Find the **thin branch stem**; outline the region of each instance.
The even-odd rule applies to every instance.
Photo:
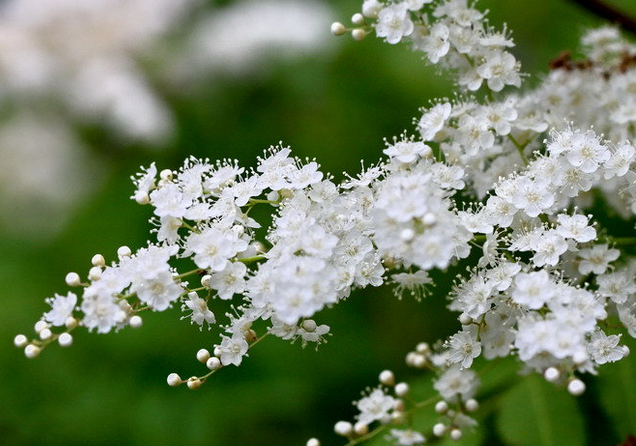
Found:
[[[636,33],[636,19],[628,16],[624,12],[620,11],[613,6],[606,3],[600,0],[571,0],[590,12],[600,17],[608,20],[619,25],[624,29],[633,33]]]

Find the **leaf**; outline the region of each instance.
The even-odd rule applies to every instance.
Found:
[[[585,437],[584,422],[575,399],[564,390],[558,389],[537,375],[532,375],[522,379],[520,383],[507,392],[502,398],[496,422],[497,428],[502,438],[507,445],[524,446],[560,446],[566,444],[570,446],[585,445]]]
[[[616,363],[603,365],[599,370],[598,385],[598,395],[605,413],[620,438],[625,438],[630,434],[636,434],[636,382],[634,378],[636,374],[636,355],[632,354]],[[636,342],[630,339],[624,341],[633,352],[636,347]]]

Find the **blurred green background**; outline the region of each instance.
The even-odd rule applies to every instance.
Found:
[[[160,168],[177,168],[187,155],[212,158],[233,157],[248,167],[262,150],[279,141],[291,145],[297,156],[315,158],[339,180],[342,171],[358,172],[360,159],[376,162],[383,148],[382,139],[412,128],[412,118],[433,98],[452,95],[451,82],[428,67],[405,46],[391,47],[372,37],[359,44],[346,36],[336,39],[325,28],[324,39],[333,39],[331,51],[270,64],[256,76],[216,76],[210,86],[185,93],[156,81],[177,116],[178,137],[161,153],[142,146],[127,147],[96,128],[82,129],[84,138],[105,165],[105,182],[71,214],[62,231],[49,238],[26,237],[5,224],[0,235],[0,274],[3,308],[0,323],[0,445],[300,445],[314,435],[326,445],[345,443],[332,432],[333,422],[354,417],[352,402],[366,386],[376,386],[378,371],[391,367],[399,378],[418,382],[418,373],[405,367],[403,357],[418,341],[433,341],[452,333],[459,325],[443,310],[449,279],[441,280],[435,296],[420,304],[408,298],[399,301],[385,290],[362,290],[332,310],[324,310],[316,319],[331,326],[333,336],[317,351],[271,338],[259,345],[240,368],[229,368],[216,375],[197,391],[167,387],[165,377],[172,371],[187,377],[204,371],[193,355],[200,347],[210,347],[218,337],[216,331],[202,331],[179,319],[179,310],[145,315],[143,328],[103,336],[78,331],[71,349],[49,348],[36,360],[29,360],[11,344],[15,333],[32,334],[32,325],[47,308],[43,298],[66,290],[63,278],[68,271],[87,272],[92,254],[100,252],[111,262],[122,243],[137,249],[148,239],[150,210],[129,200],[132,188],[129,178],[141,166],[156,160]],[[533,379],[484,407],[482,431],[457,444],[542,444],[533,435],[536,420],[556,416],[560,426],[553,432],[562,444],[616,445],[636,429],[636,367],[633,356],[623,363],[602,368],[600,379],[587,379],[590,391],[578,401]],[[602,22],[566,0],[513,1],[509,0],[481,0],[477,6],[490,9],[490,22],[499,28],[506,21],[518,46],[513,52],[521,60],[531,86],[547,71],[547,63],[563,49],[575,49],[582,30]],[[335,20],[346,21],[361,6],[359,0],[330,0]],[[496,368],[504,378],[516,367],[505,362]],[[636,15],[634,1],[613,2]],[[527,395],[543,397],[544,404],[530,402]],[[425,378],[416,390],[428,392]],[[500,416],[498,410],[503,406],[510,410]],[[215,2],[217,8],[232,2]],[[11,216],[10,207],[0,211]]]

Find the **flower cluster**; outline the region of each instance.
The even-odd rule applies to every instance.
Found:
[[[431,282],[427,270],[447,268],[473,255],[475,262],[456,281],[447,306],[457,314],[462,329],[432,348],[423,343],[407,355],[408,365],[436,372],[434,407],[442,419],[432,427],[432,435],[458,439],[477,422],[468,413],[477,409],[478,378],[472,368],[476,359],[518,358],[525,372],[535,372],[579,395],[586,389],[578,375],[597,372],[599,366],[622,359],[630,352],[612,326],[619,322],[631,336],[636,336],[636,261],[620,248],[636,241],[610,235],[591,214],[595,200],[602,196],[628,217],[636,213],[636,151],[629,141],[633,128],[622,106],[636,100],[628,81],[636,72],[628,56],[633,49],[610,30],[592,31],[583,39],[595,64],[563,62],[537,89],[522,93],[499,93],[505,85],[519,86],[518,63],[506,50],[513,41],[486,25],[483,14],[460,0],[430,2],[415,0],[387,3],[365,0],[361,14],[354,15],[354,39],[372,30],[391,45],[405,39],[427,54],[429,62],[458,71],[458,85],[472,91],[484,86],[487,100],[462,95],[453,101],[441,100],[422,110],[414,135],[404,134],[386,142],[386,159],[339,184],[313,160],[300,160],[281,144],[266,151],[249,170],[230,159],[216,162],[189,158],[179,170],[158,171],[154,163],[135,177],[134,201],[152,206],[156,240],[134,254],[121,247],[118,261],[107,267],[102,256],[96,255],[86,283],[74,272],[67,277],[68,285],[84,287],[81,300],[74,292],[48,300],[52,308],[36,326],[39,339],[15,338],[30,358],[55,339],[68,346],[70,331],[78,325],[100,332],[141,325],[140,311],[162,311],[179,304],[194,325],[214,325],[218,319],[207,306],[212,298],[228,302],[227,322],[212,352],[201,348],[196,357],[210,372],[184,380],[172,373],[167,383],[196,388],[222,366],[239,365],[252,347],[268,335],[305,344],[323,342],[331,330],[313,319],[318,311],[346,299],[353,289],[394,283],[398,296],[406,290],[421,297]],[[424,405],[405,399],[411,389],[387,371],[380,374],[380,385],[357,402],[357,422],[338,421],[334,431],[356,443],[368,437],[370,424],[380,422],[379,430],[402,422]],[[581,77],[592,77],[611,93],[593,106],[575,105],[571,96],[580,89]],[[428,434],[402,428],[390,430],[390,437],[399,445],[422,444]],[[257,205],[271,208],[271,224],[267,228],[251,215]],[[180,273],[170,266],[172,259],[188,259],[194,268]],[[338,22],[331,27],[337,35],[347,31]],[[199,275],[201,284],[191,285],[188,278]],[[559,97],[573,101],[565,107]]]

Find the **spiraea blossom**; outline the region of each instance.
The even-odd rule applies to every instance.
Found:
[[[134,253],[124,246],[110,265],[97,255],[86,279],[70,272],[66,283],[81,290],[47,299],[51,308],[36,325],[37,339],[29,340],[21,334],[14,342],[33,358],[55,340],[67,346],[69,333],[78,326],[102,333],[140,325],[143,312],[182,308],[185,317],[201,327],[218,324],[222,333],[209,350],[201,348],[196,356],[210,371],[185,380],[172,373],[167,383],[196,388],[222,367],[239,366],[265,336],[317,344],[324,342],[330,327],[316,323],[318,311],[336,306],[358,288],[393,285],[400,296],[407,290],[420,297],[436,282],[430,278],[458,265],[463,267],[447,300],[462,327],[432,347],[424,342],[406,355],[407,365],[434,372],[432,400],[414,402],[411,387],[387,370],[379,375],[380,387],[368,392],[357,403],[357,422],[339,421],[334,430],[355,444],[389,427],[395,444],[420,444],[431,435],[458,440],[478,423],[470,414],[478,409],[478,364],[499,358],[516,357],[521,372],[537,374],[579,396],[585,389],[581,375],[603,373],[603,364],[622,360],[630,351],[620,343],[622,333],[636,338],[636,263],[628,247],[635,245],[634,238],[616,237],[595,218],[595,199],[613,204],[626,221],[636,215],[636,158],[630,102],[636,100],[630,81],[636,74],[636,49],[611,30],[590,32],[583,39],[590,62],[573,65],[564,60],[537,88],[520,92],[520,66],[510,51],[514,44],[507,32],[492,29],[481,12],[465,0],[384,2],[367,0],[353,20],[352,36],[358,40],[372,33],[392,44],[407,42],[430,62],[455,73],[460,93],[454,100],[440,100],[423,109],[412,132],[386,141],[383,160],[339,184],[313,160],[300,160],[282,143],[267,149],[250,169],[230,160],[187,159],[182,167],[159,171],[153,163],[134,178],[133,200],[151,207],[154,238]],[[400,426],[430,402],[439,416],[430,433]],[[227,301],[228,313],[218,318],[208,308],[209,301]],[[258,221],[250,211],[255,207],[269,207],[271,220]],[[337,36],[348,31],[338,22],[331,27]],[[482,89],[487,99],[479,100],[469,93]],[[192,268],[176,271],[176,259]]]

